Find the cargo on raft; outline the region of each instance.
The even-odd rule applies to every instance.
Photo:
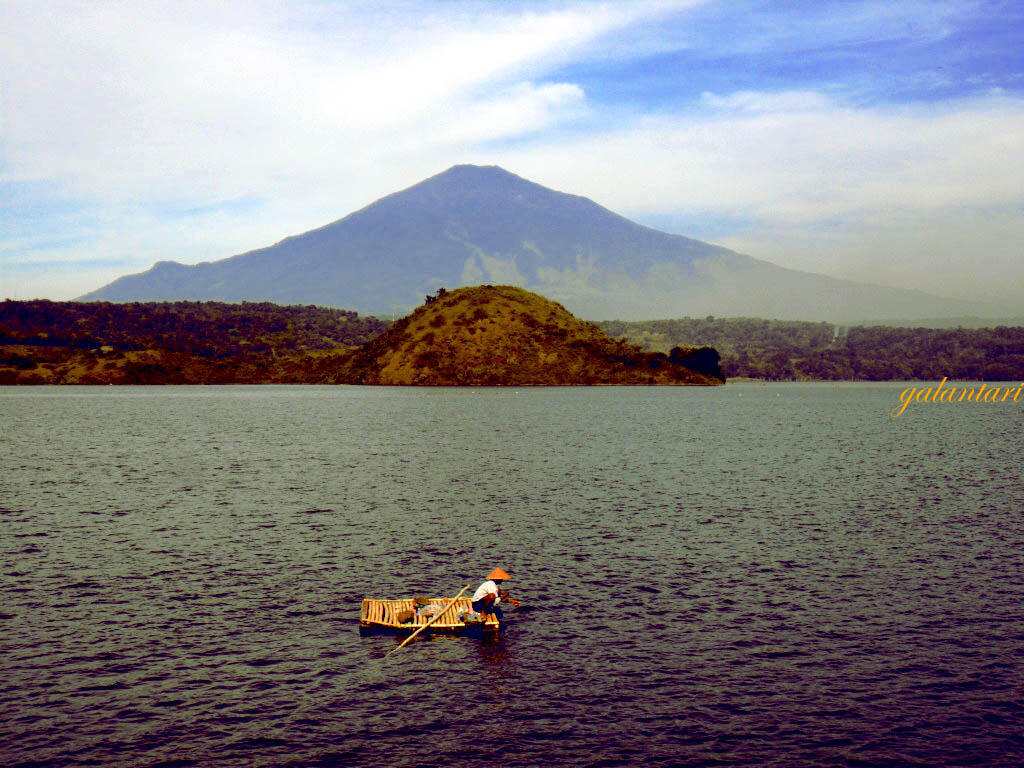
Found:
[[[360,617],[360,632],[387,632],[410,633],[422,629],[429,624],[428,632],[455,634],[471,632],[497,633],[500,629],[500,624],[495,614],[488,614],[486,621],[479,621],[479,615],[472,611],[470,597],[462,597],[454,599],[450,598],[363,599]],[[438,617],[443,610],[443,615]]]

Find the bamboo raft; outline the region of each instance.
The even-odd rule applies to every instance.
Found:
[[[404,623],[398,622],[398,615],[404,611],[416,611],[417,605],[413,599],[363,599],[360,617],[360,631],[383,630],[405,633],[420,630],[430,623],[430,632],[448,633],[455,634],[469,631],[498,632],[500,627],[497,617],[492,614],[488,616],[486,622],[466,624],[458,618],[460,612],[471,612],[471,601],[469,597],[455,598],[454,606],[446,610],[444,616],[431,624],[432,615],[414,616],[411,621]],[[427,601],[429,605],[439,605],[443,608],[452,604],[452,598],[432,598]]]

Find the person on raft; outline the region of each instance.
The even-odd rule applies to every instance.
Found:
[[[501,591],[502,581],[511,577],[502,569],[497,567],[476,590],[472,598],[472,610],[481,616],[481,621],[486,621],[489,614],[494,614],[500,622],[503,617],[503,613],[499,605],[504,599],[514,606],[519,605],[518,601],[511,599],[509,590]]]

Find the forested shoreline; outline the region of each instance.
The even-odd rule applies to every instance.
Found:
[[[306,305],[283,306],[267,302],[226,303],[189,301],[132,303],[27,301],[0,302],[0,384],[76,384],[261,383],[303,381],[316,377],[329,362],[381,334],[389,324],[374,317],[362,317],[351,311]]]
[[[110,345],[126,351],[157,348],[207,358],[259,355],[301,350],[323,350],[362,345],[386,329],[389,324],[374,317],[360,317],[356,312],[310,305],[279,305],[268,302],[233,303],[196,301],[112,303],[108,302],[55,302],[47,300],[19,301],[8,300],[0,304],[0,344],[17,344],[37,346],[63,346],[84,349]]]
[[[316,380],[343,354],[376,338],[391,324],[346,310],[307,306],[282,306],[266,302],[138,302],[134,303],[25,301],[0,302],[0,384],[36,383],[255,383]],[[721,356],[721,372],[728,378],[743,377],[774,381],[827,380],[879,381],[898,380],[938,381],[944,377],[956,380],[1024,381],[1024,327],[964,328],[919,328],[876,326],[841,327],[822,322],[707,317],[637,322],[607,321],[595,323],[608,334],[653,351],[668,353],[673,347],[713,347]]]
[[[769,320],[753,318],[719,318],[709,317],[637,322],[609,321],[598,323],[608,334],[660,352],[677,345],[712,346],[720,352],[722,373],[728,378],[746,377],[774,381],[817,380],[885,381],[957,379],[961,380],[1024,381],[1024,327],[964,328],[945,329],[878,326],[841,327],[828,323]]]

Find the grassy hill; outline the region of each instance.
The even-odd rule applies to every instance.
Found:
[[[577,320],[560,305],[518,288],[486,286],[443,292],[389,327],[377,318],[360,318],[356,313],[308,306],[283,307],[268,303],[164,302],[122,304],[33,301],[0,303],[0,384],[205,384],[228,383],[335,383],[421,385],[706,384],[722,384],[717,352],[709,348],[674,348],[670,354],[645,351],[624,341],[614,341],[595,325]]]
[[[596,325],[578,320],[560,305],[534,293],[513,286],[481,286],[442,292],[353,354],[336,374],[335,380],[353,383],[403,385],[485,385],[721,384],[715,350],[677,349],[670,355],[646,352],[627,342],[613,340]]]

